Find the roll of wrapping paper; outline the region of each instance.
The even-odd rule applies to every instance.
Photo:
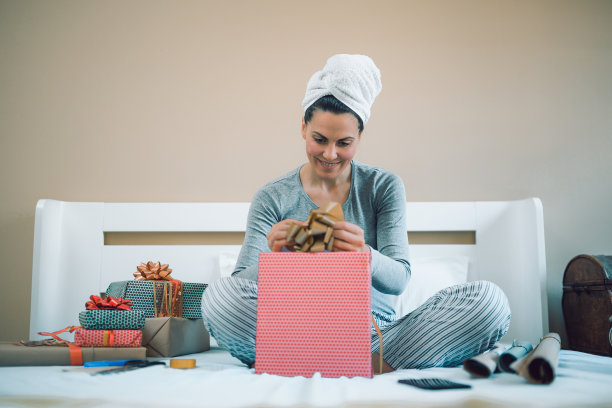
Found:
[[[507,350],[500,355],[498,361],[498,368],[501,372],[516,373],[510,366],[514,362],[519,359],[523,357],[533,350],[531,343],[522,341],[514,340],[512,346]]]
[[[504,345],[496,344],[494,348],[491,350],[471,358],[464,361],[463,365],[464,369],[474,376],[484,378],[488,377],[496,371],[498,359],[500,355],[507,349]]]
[[[528,379],[531,383],[540,384],[549,384],[554,380],[558,365],[558,361],[561,344],[560,336],[556,333],[549,333],[543,337],[538,345],[527,355],[511,364],[511,368],[520,375]]]

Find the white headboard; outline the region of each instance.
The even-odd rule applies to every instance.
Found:
[[[126,203],[66,202],[44,199],[37,203],[35,222],[30,330],[30,339],[38,339],[38,331],[53,331],[75,323],[89,295],[103,292],[111,281],[132,279],[132,273],[140,262],[151,260],[170,264],[175,278],[189,282],[209,282],[219,277],[219,254],[239,250],[238,245],[105,245],[105,233],[120,232],[241,232],[245,230],[249,203]],[[474,232],[475,242],[466,244],[436,244],[410,245],[410,258],[434,256],[465,255],[470,259],[469,280],[485,279],[497,283],[508,296],[512,311],[511,328],[503,341],[510,341],[514,338],[536,342],[548,328],[545,255],[542,207],[538,198],[501,202],[407,202],[407,231],[416,233],[429,232]]]

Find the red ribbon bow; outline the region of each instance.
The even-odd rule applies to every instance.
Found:
[[[115,298],[111,296],[106,297],[108,298],[103,299],[99,296],[91,295],[90,298],[91,300],[87,302],[85,306],[87,310],[109,309],[112,310],[126,310],[130,311],[132,304],[130,299]]]

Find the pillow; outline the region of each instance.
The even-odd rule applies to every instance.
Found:
[[[235,269],[235,267],[240,251],[240,247],[234,251],[227,251],[219,253],[219,265],[220,277],[229,277]]]
[[[467,282],[469,259],[467,256],[449,256],[447,257],[415,258],[411,260],[411,269],[412,275],[404,292],[400,295],[396,297],[395,309],[398,319],[409,313],[421,305],[428,299],[440,290],[453,285]]]

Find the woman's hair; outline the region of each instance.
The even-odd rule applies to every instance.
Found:
[[[304,121],[306,125],[311,121],[312,117],[316,111],[330,112],[336,114],[340,114],[349,113],[354,115],[358,121],[358,129],[360,134],[363,131],[364,127],[362,119],[351,109],[332,95],[327,95],[320,98],[307,108],[304,115]]]

